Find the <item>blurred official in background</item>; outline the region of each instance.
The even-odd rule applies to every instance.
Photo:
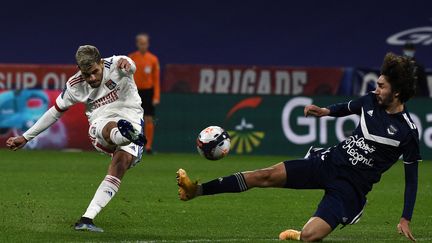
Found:
[[[154,135],[154,124],[155,108],[160,102],[160,70],[158,58],[148,50],[149,48],[149,35],[145,33],[141,33],[136,36],[136,41],[137,51],[134,52],[128,55],[136,63],[137,70],[134,75],[134,78],[140,95],[142,100],[142,107],[144,110],[145,134],[147,138],[146,151],[148,155],[153,153],[152,147]]]

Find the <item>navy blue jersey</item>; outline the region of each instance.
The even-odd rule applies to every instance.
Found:
[[[415,163],[421,159],[419,148],[419,138],[418,131],[416,126],[410,117],[406,108],[401,112],[393,114],[388,114],[383,107],[378,104],[375,94],[372,92],[364,96],[346,103],[329,106],[330,116],[344,116],[352,114],[356,114],[360,116],[360,122],[350,137],[335,146],[331,148],[327,158],[341,168],[345,177],[349,180],[364,193],[368,192],[372,189],[372,185],[380,180],[382,174],[387,170],[402,156],[404,163]]]

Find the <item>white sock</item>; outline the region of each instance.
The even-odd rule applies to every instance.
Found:
[[[111,141],[117,145],[123,146],[129,144],[130,142],[127,138],[122,135],[117,127],[116,127],[112,129],[110,133],[110,137]]]
[[[118,190],[121,182],[121,180],[113,176],[109,175],[107,175],[98,188],[83,217],[94,219],[98,213],[102,210],[114,196]]]

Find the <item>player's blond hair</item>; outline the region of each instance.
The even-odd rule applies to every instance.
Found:
[[[79,47],[77,51],[75,56],[77,64],[78,65],[80,69],[87,70],[91,68],[93,64],[98,63],[101,61],[101,56],[99,51],[95,46],[89,45],[84,45]]]

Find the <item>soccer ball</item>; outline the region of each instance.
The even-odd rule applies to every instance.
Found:
[[[209,126],[200,132],[197,139],[197,149],[200,155],[204,156],[207,160],[217,160],[221,159],[227,155],[230,149],[230,136],[225,130],[220,127],[216,126]]]

